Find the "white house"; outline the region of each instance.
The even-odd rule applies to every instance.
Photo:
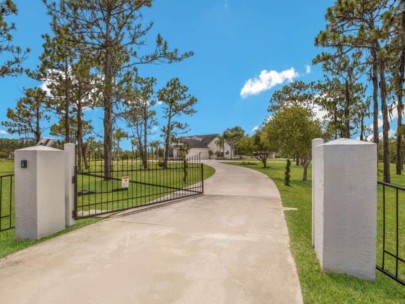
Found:
[[[187,155],[187,156],[191,157],[197,155],[199,155],[201,159],[210,159],[210,151],[212,151],[211,159],[217,158],[217,154],[223,155],[225,159],[230,159],[235,157],[235,152],[229,144],[225,142],[224,145],[220,145],[219,140],[218,134],[212,134],[210,135],[202,135],[188,136],[180,138],[178,142],[172,145],[173,149],[173,158],[181,157],[182,153],[181,148],[182,145],[187,144],[191,147]]]

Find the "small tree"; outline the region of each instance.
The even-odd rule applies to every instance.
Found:
[[[288,159],[286,164],[285,173],[284,183],[286,186],[290,186],[290,169],[291,163],[290,159]]]
[[[156,101],[153,97],[154,93],[154,87],[156,82],[156,78],[143,78],[137,77],[135,85],[137,86],[129,88],[128,99],[125,103],[126,108],[122,115],[133,132],[133,136],[141,158],[144,169],[148,169],[148,153],[147,149],[148,145],[148,136],[157,124],[156,115],[156,111],[152,108],[156,105]]]
[[[183,145],[179,146],[179,149],[181,152],[183,160],[183,174],[184,172],[183,178],[183,182],[185,182],[187,181],[188,173],[188,164],[187,155],[191,147],[189,144],[185,143]]]
[[[38,142],[40,139],[44,126],[42,125],[44,121],[49,122],[50,116],[46,114],[48,108],[47,101],[46,92],[39,88],[33,89],[25,89],[25,96],[18,101],[15,110],[9,108],[7,111],[7,117],[9,121],[2,122],[3,126],[7,127],[8,132],[13,134],[16,133],[19,135],[33,135],[33,138]]]
[[[181,115],[191,115],[197,112],[194,107],[198,99],[188,93],[188,87],[181,84],[179,78],[172,78],[166,85],[166,86],[158,91],[158,98],[163,104],[163,118],[167,121],[162,130],[165,145],[164,158],[164,168],[167,168],[167,164],[169,153],[171,139],[176,136],[179,131],[183,132],[188,129],[188,125],[177,120]]]
[[[271,142],[267,136],[267,135],[263,130],[259,130],[253,135],[252,140],[252,144],[253,156],[262,162],[264,168],[267,168],[267,160],[270,153],[272,149]]]
[[[303,176],[303,180],[307,181],[307,170],[311,161],[312,157],[311,153],[312,149],[311,142],[313,138],[321,137],[322,133],[320,122],[313,117],[313,113],[308,109],[298,106],[291,106],[291,107],[283,109],[274,116],[264,127],[264,133],[268,140],[276,145],[281,152],[294,156],[298,155],[300,160],[300,164],[304,169]]]

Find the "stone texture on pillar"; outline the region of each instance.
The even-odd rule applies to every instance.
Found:
[[[370,280],[375,280],[376,251],[377,197],[377,145],[370,143],[348,139],[340,139],[315,147],[315,158],[319,160],[315,165],[316,170],[315,191],[315,206],[317,206],[315,213],[315,249],[323,271],[343,273]]]
[[[36,146],[15,151],[15,200],[16,222],[16,235],[17,239],[28,239],[35,240],[59,231],[65,228],[65,178],[64,151],[48,147],[40,146]],[[21,160],[26,160],[28,165],[27,168],[21,168]]]
[[[71,226],[75,224],[75,220],[73,216],[74,206],[74,187],[73,180],[75,172],[74,173],[75,159],[75,145],[71,143],[66,143],[68,144],[64,144],[65,166],[65,205],[66,213],[65,211],[66,217],[66,227]]]
[[[318,174],[317,166],[319,163],[321,159],[319,159],[320,156],[316,153],[315,148],[317,146],[323,144],[323,139],[319,138],[317,138],[312,140],[312,245],[315,246],[315,220],[316,214],[315,197],[315,193],[316,191],[315,186],[315,182],[317,179],[317,172]],[[317,184],[319,185],[319,180]]]

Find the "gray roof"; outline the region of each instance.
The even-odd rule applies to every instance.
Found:
[[[208,144],[214,140],[218,135],[219,134],[210,134],[208,135],[198,135],[181,137],[179,140],[179,142],[186,143],[192,147],[193,148],[208,148]]]

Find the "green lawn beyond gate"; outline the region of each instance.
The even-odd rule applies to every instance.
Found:
[[[103,161],[91,161],[89,169],[85,170],[77,175],[77,195],[78,216],[88,216],[119,210],[142,206],[148,204],[202,193],[202,179],[207,178],[213,174],[215,170],[205,165],[202,172],[202,163],[190,161],[186,164],[185,170],[183,161],[170,161],[166,170],[160,167],[158,161],[152,161],[148,162],[148,169],[144,170],[141,163],[138,159],[134,161],[128,160],[113,162],[113,170],[111,174],[111,179],[105,179]],[[129,183],[128,188],[122,188],[122,178],[127,177]]]
[[[79,175],[77,182],[79,191],[88,190],[86,191],[109,192],[102,194],[102,193],[79,196],[80,211],[83,212],[96,208],[99,210],[113,210],[125,208],[130,204],[134,206],[139,206],[144,204],[148,201],[153,200],[175,193],[176,190],[167,188],[163,191],[158,191],[156,187],[134,183],[130,184],[128,191],[111,193],[112,189],[121,188],[121,176],[126,174],[132,182],[157,183],[171,187],[179,187],[192,188],[196,180],[201,180],[201,171],[198,171],[200,175],[197,178],[197,172],[192,167],[188,171],[187,178],[184,182],[184,172],[181,168],[177,174],[173,174],[173,165],[170,165],[168,170],[158,175],[154,174],[153,170],[158,168],[157,163],[151,166],[152,170],[147,171],[139,170],[140,166],[134,162],[132,169],[136,171],[118,171],[112,176],[120,179],[107,181],[100,177],[88,177]],[[75,225],[55,234],[37,241],[15,240],[15,229],[8,230],[0,233],[0,258],[25,248],[62,234],[85,226],[100,220],[99,218],[90,217],[88,218],[77,220]],[[0,161],[0,175],[14,174],[14,161]],[[2,190],[3,202],[7,202],[7,206],[2,206],[3,212],[9,212],[8,205],[8,201],[10,185],[4,183]],[[208,178],[216,172],[213,168],[204,165],[204,179]],[[136,198],[130,201],[126,199],[132,193]],[[95,167],[91,167],[90,172],[98,174]],[[1,225],[5,227],[9,225],[7,221],[3,220]],[[14,224],[14,208],[11,209],[12,217]],[[140,195],[134,195],[135,191],[139,191]],[[120,201],[112,198],[123,199]],[[100,203],[95,205],[94,202]]]
[[[276,183],[281,195],[283,206],[297,208],[297,211],[289,211],[285,212],[291,243],[291,248],[297,267],[305,304],[307,303],[405,303],[405,287],[383,274],[377,271],[377,278],[375,282],[360,280],[347,275],[322,273],[311,242],[312,226],[311,214],[312,210],[311,201],[311,179],[306,182],[302,182],[302,168],[291,164],[291,187],[284,186],[285,160],[269,160],[269,168],[265,169],[255,160],[228,162],[235,165],[239,165],[259,171],[267,175]],[[386,189],[387,214],[387,248],[395,253],[395,208],[395,191]],[[404,257],[405,253],[405,192],[399,193],[400,217],[400,256]],[[377,263],[381,264],[382,242],[382,187],[378,186],[378,236]],[[392,165],[392,183],[405,186],[405,176],[396,176]],[[394,271],[394,258],[386,259],[390,271]],[[405,278],[405,265],[401,265],[400,274]],[[379,179],[382,179],[382,166],[379,166]],[[312,172],[309,171],[309,178]]]
[[[14,163],[11,161],[0,161],[0,205],[1,203],[0,210],[0,231],[7,229],[12,226],[14,226],[14,207],[13,209],[14,203],[14,188],[13,190],[14,185],[13,181],[14,181],[13,177],[11,176],[14,172]],[[1,178],[2,175],[5,178]]]

